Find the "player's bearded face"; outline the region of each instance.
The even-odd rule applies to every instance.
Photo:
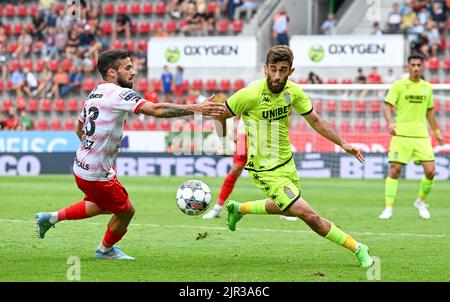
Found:
[[[281,92],[285,88],[288,78],[292,73],[294,69],[291,69],[288,62],[279,62],[275,64],[265,64],[265,70],[267,77],[267,84],[272,93],[276,94]]]
[[[128,58],[123,60],[125,64],[121,65],[117,71],[117,81],[118,85],[125,88],[130,88],[130,90],[133,86],[133,82],[135,74],[135,71],[132,64],[130,59]]]

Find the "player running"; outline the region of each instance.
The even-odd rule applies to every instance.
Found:
[[[385,181],[385,208],[379,216],[380,219],[390,219],[393,215],[393,206],[397,192],[402,166],[408,164],[411,158],[417,163],[421,163],[425,174],[421,181],[417,199],[414,203],[419,212],[420,217],[428,220],[431,216],[424,201],[431,190],[434,183],[435,169],[434,153],[428,131],[426,121],[427,119],[435,137],[440,145],[444,145],[444,140],[436,121],[433,109],[434,103],[431,84],[421,79],[424,68],[424,56],[419,53],[414,53],[408,57],[409,78],[394,81],[385,99],[386,106],[384,112],[389,132],[392,136],[388,157],[390,165],[389,174]],[[395,124],[391,112],[395,109],[396,113]]]
[[[228,226],[231,231],[235,231],[237,222],[246,214],[281,214],[300,218],[318,234],[354,252],[361,266],[368,267],[373,264],[373,260],[369,255],[367,246],[358,242],[332,223],[318,214],[301,196],[300,181],[294,161],[288,134],[290,113],[293,108],[304,117],[314,130],[363,162],[364,158],[360,151],[349,145],[335,132],[329,124],[322,119],[314,112],[309,98],[298,85],[287,79],[295,71],[292,67],[293,59],[293,53],[288,46],[280,45],[271,48],[267,53],[266,62],[264,66],[266,77],[252,85],[237,92],[226,101],[227,111],[220,119],[223,129],[218,129],[219,136],[223,137],[226,132],[226,119],[238,115],[242,115],[247,136],[248,159],[245,167],[255,185],[265,193],[266,199],[240,203],[231,199],[225,204],[228,211]]]
[[[217,116],[224,113],[225,109],[223,105],[211,101],[213,95],[201,104],[181,105],[164,103],[154,104],[142,98],[132,89],[135,72],[128,52],[119,50],[110,50],[100,54],[97,67],[105,83],[100,84],[89,94],[79,117],[76,133],[81,141],[80,146],[77,151],[73,166],[74,177],[78,187],[85,195],[82,201],[54,212],[41,212],[36,214],[36,233],[43,240],[47,231],[58,222],[65,220],[77,220],[91,217],[101,214],[113,214],[107,226],[106,232],[96,251],[96,258],[105,259],[134,259],[121,251],[118,247],[114,246],[125,234],[128,226],[135,212],[126,190],[118,180],[113,165],[120,146],[125,121],[129,113],[142,114],[163,118],[191,115],[196,112],[212,116]]]

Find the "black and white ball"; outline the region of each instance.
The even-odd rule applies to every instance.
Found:
[[[195,216],[205,212],[210,204],[211,200],[211,192],[209,187],[204,182],[197,180],[188,180],[181,185],[178,189],[176,194],[177,204],[180,210],[184,213],[188,215]]]

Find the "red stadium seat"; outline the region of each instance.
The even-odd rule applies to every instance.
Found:
[[[293,124],[293,128],[295,132],[304,132],[308,130],[306,123],[302,121],[297,121]]]
[[[162,90],[162,84],[161,80],[157,79],[153,79],[152,82],[153,90],[157,92],[163,91]]]
[[[241,20],[234,20],[232,23],[232,30],[234,33],[238,33],[242,32],[243,28],[243,21]]]
[[[36,99],[30,99],[27,106],[27,110],[32,113],[34,113],[38,112],[39,108],[39,101]]]
[[[108,16],[116,14],[115,13],[115,8],[113,3],[105,3],[103,6],[103,15],[108,15]]]
[[[323,105],[322,101],[318,99],[319,100],[315,100],[313,104],[313,108],[315,112],[320,113],[321,113],[323,109]]]
[[[359,100],[355,102],[355,111],[358,113],[364,113],[366,110],[366,102],[363,100]]]
[[[4,89],[3,85],[4,85],[2,81],[0,81],[0,92],[3,91],[3,87]]]
[[[17,49],[19,45],[19,43],[15,41],[11,41],[9,44],[8,51],[10,53],[14,53]]]
[[[17,70],[21,67],[21,65],[19,61],[20,60],[12,60],[10,63],[10,71],[13,72]]]
[[[226,92],[230,91],[231,87],[231,83],[229,79],[222,79],[220,82],[220,90],[224,92]]]
[[[44,99],[42,100],[41,101],[41,111],[48,112],[52,111],[53,107],[52,105],[52,101],[49,99]]]
[[[175,120],[174,120],[171,127],[171,130],[175,132],[180,132],[187,131],[189,126],[186,120],[180,118]]]
[[[347,133],[351,131],[351,126],[349,122],[347,121],[343,121],[342,123],[341,121],[340,128],[340,132],[345,133]]]
[[[70,59],[64,59],[61,63],[63,67],[64,71],[69,72],[72,66],[72,60]]]
[[[449,69],[450,71],[450,57],[445,57],[443,61],[444,66],[444,70],[448,71]]]
[[[117,7],[117,14],[127,14],[128,10],[127,9],[127,4],[125,3],[119,3]]]
[[[162,21],[160,20],[156,20],[153,24],[153,31],[156,32],[157,32],[163,29],[164,27],[164,25]]]
[[[245,83],[244,80],[240,79],[236,79],[234,82],[234,90],[237,91],[245,87]]]
[[[440,83],[440,79],[438,78],[433,78],[428,81],[432,84],[439,84]]]
[[[209,79],[208,81],[207,79],[206,86],[206,90],[210,92],[212,91],[216,91],[217,89],[217,81],[214,79]]]
[[[444,105],[444,110],[446,113],[450,113],[450,101],[446,101]]]
[[[308,79],[299,79],[298,82],[298,84],[309,84],[309,83]]]
[[[140,3],[136,2],[135,3],[131,3],[130,8],[130,14],[133,15],[139,15],[140,13]]]
[[[9,5],[6,5],[5,9],[4,14],[6,17],[14,17],[15,15],[15,6],[11,4],[7,4]]]
[[[9,110],[12,105],[12,101],[9,99],[5,99],[2,104],[2,111],[4,112],[8,112]]]
[[[229,21],[226,19],[222,20],[220,20],[217,24],[217,31],[220,33],[225,34],[223,33],[228,33],[229,29]]]
[[[207,12],[211,14],[215,14],[217,9],[217,3],[214,1],[209,1],[207,7]]]
[[[146,129],[149,130],[157,130],[157,123],[155,118],[149,118],[146,122]]]
[[[5,31],[6,36],[9,36],[11,33],[11,25],[9,24],[3,24]]]
[[[63,129],[62,128],[61,120],[57,118],[52,120],[50,126],[51,130],[55,131],[59,131]]]
[[[31,5],[30,3],[29,10],[29,14],[30,16],[34,16],[36,13],[38,9],[38,4],[34,3],[32,3]]]
[[[182,92],[185,93],[189,90],[190,84],[189,86],[189,81],[186,79],[183,80]]]
[[[49,71],[56,72],[58,68],[59,62],[58,60],[52,60],[49,62],[48,69],[51,70]]]
[[[158,95],[157,93],[153,91],[147,90],[144,95],[144,99],[145,99],[153,103],[157,103],[158,101]]]
[[[73,112],[78,112],[79,110],[79,104],[78,99],[74,98],[68,100],[68,104],[67,107],[68,111]]]
[[[142,9],[142,13],[146,15],[151,15],[153,12],[153,7],[152,2],[145,2],[143,5]]]
[[[151,29],[151,26],[149,22],[144,21],[144,22],[141,23],[139,27],[139,32],[142,34],[146,34],[150,33]]]
[[[116,40],[112,42],[112,49],[120,49],[122,48],[122,44],[120,40]]]
[[[361,121],[359,121],[355,123],[355,132],[362,133],[366,132],[366,126],[365,122]]]
[[[148,89],[148,83],[146,78],[143,78],[139,80],[137,84],[137,90],[140,91],[144,92],[145,91]]]
[[[68,118],[67,120],[66,118],[64,125],[64,129],[67,131],[71,131],[75,130],[75,122],[73,118]]]
[[[3,6],[4,5],[0,4],[0,17],[3,16]]]
[[[326,105],[326,109],[328,113],[335,113],[337,109],[336,101],[332,100],[328,100],[330,101],[327,101]]]
[[[347,100],[343,100],[340,105],[340,108],[341,112],[348,113],[350,113],[352,110],[352,105],[351,101]]]
[[[381,101],[372,101],[370,104],[370,111],[373,113],[377,113],[381,112]]]
[[[441,103],[439,99],[435,99],[434,101],[434,105],[433,108],[436,113],[439,113],[441,110]]]
[[[139,50],[147,52],[148,48],[148,41],[146,40],[139,40],[138,43],[138,48]]]
[[[163,1],[159,1],[155,3],[155,14],[159,15],[163,15],[166,14],[166,6],[164,2]]]
[[[56,98],[55,105],[55,110],[60,113],[61,113],[65,112],[66,108],[64,100],[60,98],[58,98],[57,100]]]
[[[23,30],[22,23],[16,23],[15,25],[14,23],[13,30],[13,34],[17,36],[21,35]]]
[[[109,22],[104,22],[101,26],[103,33],[107,35],[111,34],[113,31],[113,27],[111,23]]]
[[[44,45],[42,41],[35,41],[32,45],[33,52],[36,54],[39,54],[40,53],[43,46]]]
[[[188,95],[186,99],[186,104],[195,104],[197,99],[198,98],[194,95],[196,94],[191,94],[193,93],[189,94]]]
[[[93,78],[89,78],[84,81],[83,88],[84,91],[89,93],[90,92],[96,87],[95,79]]]
[[[352,80],[347,78],[348,79],[343,79],[342,82],[342,84],[352,84]]]
[[[17,15],[20,17],[26,17],[27,15],[27,6],[23,4],[19,5],[18,4],[17,11]]]
[[[42,119],[38,120],[37,125],[37,130],[49,130],[48,120],[45,118],[40,118]]]
[[[134,41],[130,40],[131,41],[125,41],[124,44],[124,48],[129,51],[133,52],[135,49]]]
[[[145,129],[144,128],[142,123],[143,122],[138,119],[134,119],[132,122],[132,126],[131,124],[132,130],[140,131]]]
[[[445,84],[450,84],[450,78],[446,78],[444,81]]]
[[[162,119],[160,123],[160,125],[159,129],[163,131],[170,131],[171,127],[170,120],[168,119]]]
[[[438,70],[440,67],[440,62],[438,57],[433,57],[429,59],[428,64],[427,66],[429,70]]]
[[[46,63],[45,61],[41,59],[42,60],[38,60],[36,66],[36,71],[38,72],[42,72],[44,69],[44,65],[45,67]]]
[[[17,98],[16,101],[16,106],[18,110],[24,110],[26,106],[26,100],[23,98]]]
[[[373,133],[380,133],[381,131],[381,126],[379,122],[377,121],[373,121],[370,126],[370,132]]]
[[[23,68],[25,69],[29,69],[30,71],[34,71],[33,65],[33,61],[30,59],[28,59],[24,61],[23,64]]]
[[[201,90],[199,91],[203,90],[203,83],[201,79],[194,79],[192,84],[192,88],[195,90]]]
[[[450,133],[450,122],[447,122],[445,125],[445,131],[446,133]]]
[[[338,83],[337,79],[333,78],[331,78],[327,80],[327,84],[337,84]]]
[[[169,20],[166,25],[166,30],[168,33],[172,33],[176,32],[177,28],[177,25],[175,21],[173,20]]]

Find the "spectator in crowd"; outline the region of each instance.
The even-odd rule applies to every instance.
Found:
[[[40,73],[39,84],[36,95],[40,95],[41,98],[44,98],[47,92],[50,92],[52,87],[52,83],[53,73],[49,70],[47,65],[44,65],[43,71]]]
[[[81,70],[82,68],[81,66],[77,64],[73,64],[70,69],[70,72],[68,76],[68,82],[69,83],[60,85],[59,90],[59,95],[62,97],[66,97],[70,92],[79,90],[81,87],[83,78],[83,74]]]
[[[34,40],[37,40],[42,41],[44,37],[43,32],[47,25],[45,21],[45,18],[42,10],[37,10],[36,14],[32,16],[31,31],[31,36],[32,34]]]
[[[423,38],[422,38],[425,31],[425,30],[424,26],[420,23],[419,17],[414,20],[413,26],[408,29],[407,34],[407,38],[409,42],[410,46],[410,48],[418,52],[420,51],[420,47],[423,43]]]
[[[371,72],[367,77],[367,84],[381,84],[382,80],[380,74],[378,72],[377,67],[372,67]]]
[[[53,84],[52,88],[48,97],[56,96],[60,96],[60,90],[64,85],[68,85],[69,84],[69,80],[67,72],[64,69],[62,65],[58,65],[58,70],[56,73],[53,78]]]
[[[161,80],[162,84],[163,92],[165,98],[164,102],[167,102],[169,98],[170,94],[172,94],[173,76],[169,69],[167,65],[166,64],[163,68],[163,72],[161,76]]]
[[[64,28],[57,27],[56,31],[55,40],[55,59],[60,59],[66,47],[66,45],[68,41],[68,37],[66,33]]]
[[[257,10],[258,6],[257,0],[243,0],[242,4],[236,8],[235,13],[234,19],[241,19],[241,16],[244,11],[245,13],[245,20],[248,21],[250,20],[254,12]]]
[[[416,13],[413,9],[408,6],[405,10],[405,12],[402,17],[402,22],[400,26],[400,29],[402,33],[407,33],[408,29],[413,26],[414,22],[416,19]]]
[[[66,43],[65,56],[67,58],[71,58],[77,54],[78,48],[78,47],[80,43],[79,35],[77,29],[73,28],[75,29],[70,30],[68,34],[68,39]]]
[[[1,111],[0,113],[0,130],[6,130],[6,120],[5,116]]]
[[[48,27],[46,30],[46,34],[45,34],[43,47],[41,49],[41,58],[43,58],[47,61],[48,61],[55,58],[59,60],[59,54],[57,53],[58,51],[55,44],[56,44],[56,28],[54,27]]]
[[[184,70],[183,67],[179,66],[177,66],[174,78],[175,87],[174,91],[174,95],[176,98],[180,98],[182,96],[183,92],[183,74]]]
[[[90,51],[92,47],[95,42],[95,38],[94,29],[88,24],[83,25],[83,29],[79,35],[79,42],[78,51],[84,54]]]
[[[33,97],[37,95],[38,93],[38,87],[39,87],[37,78],[36,77],[33,72],[32,73],[29,67],[24,67],[24,72],[26,80],[26,84],[24,88],[24,89],[28,96]]]
[[[334,18],[334,14],[330,13],[327,16],[327,20],[325,20],[321,26],[321,29],[324,35],[334,35],[335,33],[336,21]]]
[[[11,77],[12,85],[12,90],[15,91],[17,99],[18,98],[23,97],[26,85],[26,77],[23,71],[21,65],[19,68],[12,73],[12,79]]]
[[[242,1],[240,0],[225,0],[226,14],[227,17],[229,21],[233,21],[234,19],[236,8],[242,4]]]
[[[56,27],[58,18],[58,11],[56,6],[54,6],[51,10],[49,14],[47,15],[45,19],[47,29],[48,28],[52,27],[54,28]]]
[[[12,106],[11,108],[10,106],[8,113],[8,117],[5,123],[4,131],[5,130],[18,130],[20,126],[20,122],[17,116],[17,111],[16,107]]]
[[[431,20],[429,20],[426,26],[425,31],[422,36],[423,40],[423,44],[420,46],[420,50],[424,55],[426,59],[429,59],[431,56],[436,57],[438,53],[441,41],[441,38],[435,22]]]
[[[98,27],[100,19],[99,8],[99,3],[95,0],[91,0],[89,4],[90,4],[88,11],[87,9],[86,21],[87,19],[87,24],[91,26],[91,27],[95,29]]]
[[[430,15],[431,15],[431,19],[435,22],[440,33],[442,33],[445,29],[447,25],[447,19],[448,19],[447,15],[442,6],[442,2],[436,1],[432,4],[432,9]]]
[[[394,82],[397,78],[395,76],[392,68],[389,68],[388,71],[387,75],[384,77],[384,81],[382,81],[386,84],[390,84]]]
[[[0,23],[0,65],[1,79],[4,84],[6,81],[6,76],[8,72],[8,57],[7,38],[5,29],[4,25]]]
[[[21,110],[23,111],[20,111],[19,123],[18,130],[24,131],[28,130],[32,130],[32,122],[30,118],[25,110]]]
[[[54,0],[39,0],[39,4],[38,6],[39,10],[40,10],[48,15],[54,4]]]
[[[118,14],[116,21],[115,28],[113,31],[112,40],[114,41],[116,40],[118,36],[125,35],[126,40],[129,41],[131,40],[131,32],[132,22],[130,18],[127,14]]]
[[[430,17],[430,13],[427,8],[423,7],[420,11],[417,12],[417,18],[418,18],[421,25],[425,26],[427,21]]]
[[[318,75],[311,71],[310,73],[309,71],[308,78],[308,84],[323,84],[323,82],[322,80]]]
[[[12,55],[13,58],[19,57],[22,60],[26,57],[30,55],[32,47],[33,39],[31,35],[27,32],[26,28],[23,28],[22,32],[18,39],[18,46],[14,53]]]
[[[371,35],[378,36],[382,36],[384,34],[382,29],[381,29],[379,24],[378,22],[374,22],[372,26],[372,28]]]
[[[290,20],[285,9],[284,8],[280,8],[279,13],[274,16],[274,20],[272,30],[272,36],[275,41],[276,41],[276,45],[289,45],[290,31]]]
[[[395,34],[399,33],[400,29],[400,26],[402,22],[402,17],[399,11],[399,5],[398,3],[394,3],[392,7],[392,11],[389,13],[388,18],[387,25],[388,23],[388,33],[391,34]]]
[[[365,84],[367,83],[367,79],[363,72],[362,68],[358,68],[357,70],[357,74],[355,78],[355,83],[360,84]]]
[[[133,53],[131,58],[134,68],[139,72],[146,73],[147,71],[147,53],[145,50],[139,49],[137,51]]]
[[[67,16],[67,12],[63,9],[62,8],[59,12],[56,22],[57,32],[59,32],[59,29],[67,30],[71,27],[72,23],[71,19]]]

